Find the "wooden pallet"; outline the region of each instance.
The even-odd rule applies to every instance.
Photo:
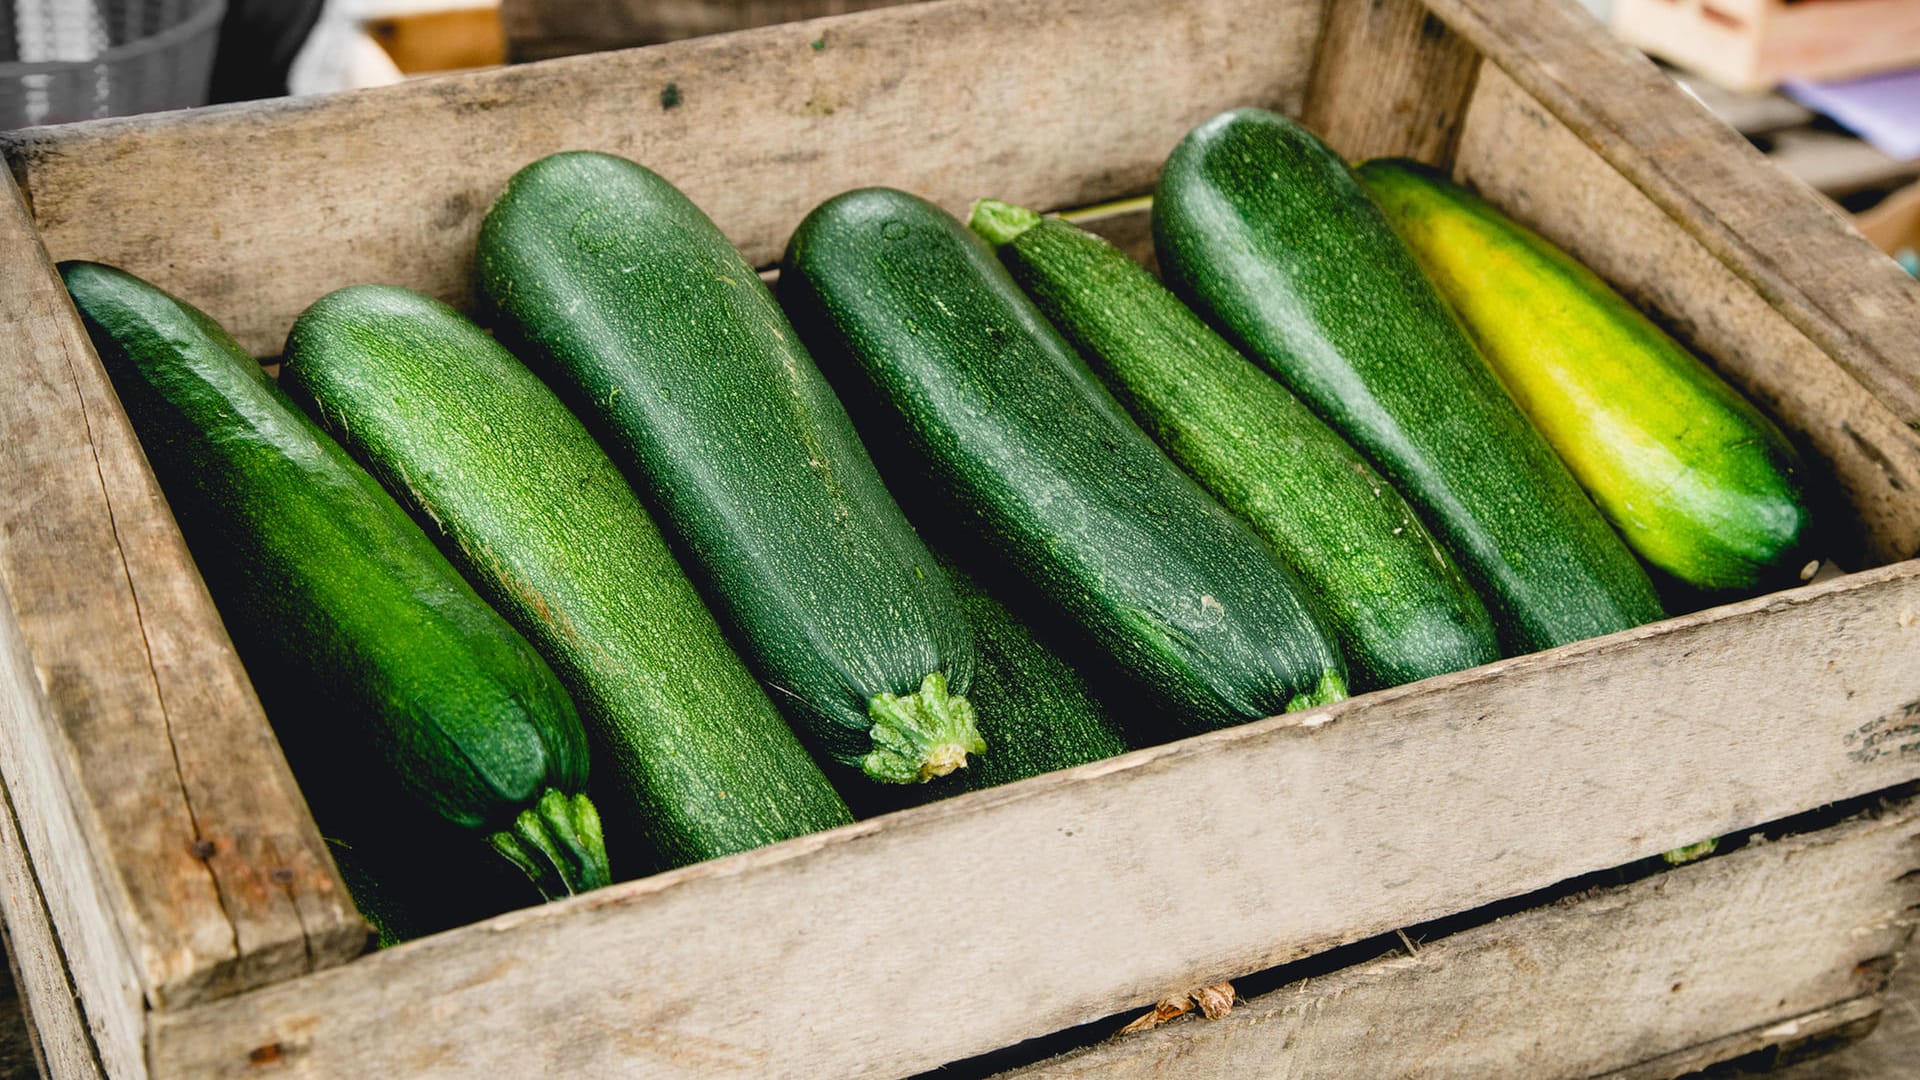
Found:
[[[909,1074],[1148,1005],[1160,998],[1920,779],[1920,293],[1883,255],[1572,4],[1548,0],[1195,0],[942,0],[631,51],[418,82],[321,100],[278,102],[0,135],[20,195],[0,194],[0,297],[11,331],[0,340],[0,699],[0,773],[19,829],[0,839],[0,894],[36,1019],[63,1076],[425,1075],[874,1076]],[[757,264],[771,263],[805,210],[840,189],[877,182],[912,188],[955,210],[986,193],[1053,210],[1144,194],[1170,146],[1200,118],[1245,103],[1300,115],[1349,156],[1408,152],[1444,166],[1571,250],[1695,345],[1802,443],[1833,526],[1832,554],[1857,573],[1583,643],[1203,736],[529,909],[369,956],[348,899],[49,259],[89,257],[125,266],[206,309],[260,355],[275,352],[295,313],[332,287],[386,280],[464,304],[477,220],[510,173],[543,152],[584,146],[638,157],[684,187]],[[1658,909],[1661,892],[1693,879],[1820,943],[1789,958],[1753,952],[1745,981],[1793,983],[1787,1002],[1731,993],[1733,968],[1617,954],[1635,1017],[1602,1040],[1570,1043],[1564,1071],[1669,1067],[1750,1043],[1775,1025],[1855,1021],[1871,1010],[1883,956],[1905,936],[1893,883],[1917,866],[1897,809],[1883,832],[1833,833],[1864,892],[1836,906],[1851,927],[1884,900],[1872,934],[1826,923],[1771,886],[1819,859],[1760,849],[1684,869],[1617,902],[1689,939],[1724,933],[1710,907]],[[1589,1020],[1591,1005],[1539,982],[1544,1026]],[[1654,1023],[1690,982],[1728,1004]],[[1473,986],[1474,937],[1426,958]],[[1248,1025],[1180,1027],[1226,1040]]]

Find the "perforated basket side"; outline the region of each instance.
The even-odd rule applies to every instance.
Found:
[[[118,0],[15,0],[0,6],[0,91],[0,129],[194,106],[205,103],[226,0],[150,0],[144,4]]]

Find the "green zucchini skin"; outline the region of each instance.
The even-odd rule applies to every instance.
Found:
[[[1346,696],[1346,671],[1337,649],[1289,571],[1256,535],[1218,506],[1151,443],[1021,292],[983,243],[948,213],[908,193],[873,187],[835,196],[810,213],[790,240],[780,279],[783,299],[803,335],[856,402],[873,404],[867,419],[877,437],[906,448],[938,493],[1036,591],[1092,637],[1119,668],[1155,692],[1178,722],[1210,729]]]
[[[281,383],[414,517],[474,586],[537,647],[573,695],[592,740],[597,802],[613,835],[635,834],[657,868],[685,865],[851,822],[847,808],[729,644],[621,472],[551,390],[492,338],[452,308],[406,289],[356,285],[317,300],[294,324],[285,349]]]
[[[1170,155],[1155,193],[1152,223],[1159,263],[1169,285],[1242,352],[1263,365],[1361,453],[1412,503],[1487,603],[1509,654],[1528,652],[1628,628],[1664,617],[1649,577],[1499,383],[1411,255],[1341,160],[1312,134],[1276,113],[1243,108],[1220,115],[1192,130]]]
[[[545,157],[516,173],[483,221],[477,256],[478,280],[505,339],[563,391],[632,478],[750,661],[818,751],[881,782],[917,782],[951,770],[981,748],[966,695],[974,672],[971,639],[950,588],[880,479],[845,414],[760,278],[702,211],[664,179],[631,161],[579,151]]]
[[[1807,558],[1812,518],[1801,479],[1805,468],[1782,432],[1734,389],[1586,267],[1473,194],[1411,161],[1375,160],[1358,167],[1356,174],[1461,319],[1506,387],[1632,548],[1648,563],[1696,589],[1714,593],[1746,592],[1793,581]]]
[[[307,777],[310,783],[362,786],[368,799],[383,800],[385,783],[443,820],[483,837],[551,895],[605,885],[609,873],[597,816],[587,795],[588,744],[571,700],[539,654],[477,595],[389,496],[281,392],[254,360],[205,314],[129,274],[96,263],[64,263],[61,274],[251,674],[267,695],[304,704],[298,714],[363,747],[359,776]]]
[[[1355,691],[1386,687],[1499,659],[1499,645],[1487,609],[1405,501],[1359,455],[1275,380],[1246,360],[1124,252],[1067,222],[985,199],[975,207],[971,226],[995,247],[1014,278],[1167,453],[1226,507],[1251,525],[1292,567],[1339,638]]]

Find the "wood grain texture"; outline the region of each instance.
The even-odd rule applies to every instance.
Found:
[[[17,938],[23,968],[40,971],[39,982],[69,981],[84,1001],[85,1036],[61,1035],[61,1057],[97,1056],[107,1074],[118,1078],[145,1077],[143,1046],[144,999],[140,973],[119,925],[125,907],[109,894],[109,878],[100,869],[95,844],[68,792],[78,790],[70,755],[61,754],[51,733],[57,730],[11,605],[0,605],[0,724],[6,725],[0,741],[0,777],[27,861],[39,863],[24,875],[9,877],[6,916],[12,925],[15,907],[28,931]],[[53,934],[34,935],[26,908],[37,895]],[[57,1032],[65,1017],[53,1017]]]
[[[1604,33],[1581,6],[1559,0],[1424,0],[1431,9],[1670,217],[1909,425],[1920,424],[1920,285],[1850,228],[1838,212],[1766,161],[1759,151],[1679,90],[1636,50]]]
[[[154,1018],[153,1061],[157,1076],[241,1076],[255,1054],[272,1054],[290,1076],[342,1076],[402,1069],[468,1076],[513,1067],[546,1073],[747,1076],[882,1076],[924,1069],[1319,951],[1920,776],[1920,563],[1908,563],[1192,739],[924,807],[506,916],[237,997]],[[849,994],[886,1010],[844,1007]]]
[[[1846,548],[1833,554],[1849,565],[1897,561],[1920,553],[1920,436],[1680,225],[1503,72],[1489,67],[1466,117],[1455,163],[1456,176],[1581,260],[1697,351],[1812,451],[1858,520],[1855,527],[1836,532]],[[1920,316],[1909,331],[1920,340]]]
[[[518,62],[631,47],[840,14],[896,4],[904,0],[501,0],[500,17],[511,59]]]
[[[1920,859],[1920,816],[1911,802],[1888,814],[1741,850],[1616,888],[1599,889],[1417,946],[1416,950],[1279,988],[1246,1002],[1219,1021],[1181,1020],[1149,1033],[1123,1037],[1006,1074],[1009,1080],[1128,1080],[1180,1076],[1295,1077],[1322,1074],[1336,1061],[1341,1075],[1375,1077],[1586,1077],[1685,1052],[1694,1057],[1668,1076],[1759,1048],[1740,1038],[1843,1002],[1871,1002],[1886,983],[1886,961],[1908,941],[1920,892]],[[1716,1056],[1699,1060],[1699,1043],[1711,1043]],[[1798,1036],[1777,1029],[1773,1041]]]
[[[0,771],[16,799],[44,891],[90,899],[51,905],[61,935],[95,936],[115,1001],[125,992],[118,963],[131,963],[140,999],[159,1009],[300,973],[356,955],[366,937],[112,390],[11,188],[0,196],[0,247],[11,253],[0,270],[0,290],[12,331],[0,344],[0,368],[9,376],[0,419],[0,574],[20,643],[14,705],[3,718],[16,761]],[[104,917],[111,925],[88,929],[72,922]]]
[[[1192,125],[1232,105],[1257,104],[1297,113],[1320,24],[1319,0],[1206,0],[1169,6],[1156,0],[942,0],[648,48],[417,82],[318,100],[272,102],[10,133],[0,143],[27,190],[42,239],[58,259],[95,258],[139,274],[209,312],[258,355],[276,354],[295,315],[324,292],[353,283],[399,283],[462,306],[469,299],[471,254],[480,218],[512,171],[551,151],[592,148],[634,158],[682,187],[758,265],[776,261],[793,227],[819,201],[852,187],[877,184],[909,188],[959,213],[984,193],[1047,211],[1146,192],[1166,155]]]
[[[1827,1068],[1818,1044],[1830,1040],[1843,1042],[1872,1030],[1878,1024],[1887,1004],[1880,994],[1846,1001],[1799,1016],[1718,1039],[1607,1073],[1600,1080],[1670,1080],[1695,1074],[1717,1064],[1734,1063],[1745,1056],[1771,1049],[1795,1061],[1803,1054],[1812,1055],[1809,1080],[1841,1080],[1843,1075]],[[1756,1071],[1779,1080],[1795,1080],[1792,1073],[1778,1072],[1763,1062],[1755,1062],[1759,1068],[1750,1071],[1739,1062],[1732,1071],[1712,1075],[1744,1076]],[[1903,1075],[1904,1063],[1896,1071],[1869,1073],[1871,1080]]]
[[[1443,166],[1448,163],[1479,68],[1479,55],[1432,14],[1420,0],[1355,0],[1332,3],[1304,109],[1304,122],[1350,162],[1378,156],[1404,156]]]
[[[29,1056],[36,1061],[9,1063],[8,1040],[0,1040],[0,1078],[20,1080],[37,1075],[35,1065],[60,1080],[102,1077],[100,1063],[27,855],[9,794],[0,784],[0,917],[4,918],[7,957],[15,975],[18,998],[0,994],[0,1012],[11,1012],[24,1003],[27,1017],[21,1018],[31,1045]],[[12,1016],[6,1016],[0,1026],[11,1027]]]

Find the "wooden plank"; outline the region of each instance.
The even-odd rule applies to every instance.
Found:
[[[545,905],[369,956],[347,966],[154,1019],[152,1058],[156,1076],[237,1077],[264,1055],[292,1076],[343,1076],[392,1070],[474,1075],[495,1071],[669,1076],[883,1076],[931,1067],[1383,932],[1920,777],[1920,562],[1890,567],[1116,758]]]
[[[1304,122],[1345,158],[1356,161],[1379,156],[1409,156],[1436,165],[1448,164],[1479,68],[1479,55],[1417,0],[1362,0],[1331,5],[1304,112]]]
[[[15,973],[17,986],[30,1018],[33,1055],[42,1071],[60,1080],[102,1077],[101,1065],[38,886],[29,862],[8,791],[0,784],[0,917],[4,918],[7,955]],[[11,1075],[0,1058],[0,1075]],[[0,1001],[0,1007],[11,1007],[21,1002]]]
[[[1793,1055],[1804,1051],[1809,1045],[1826,1039],[1844,1040],[1874,1028],[1887,1005],[1881,996],[1875,995],[1843,1002],[1797,1017],[1739,1033],[1605,1074],[1605,1080],[1670,1080],[1774,1047]],[[1840,1080],[1822,1060],[1811,1061],[1811,1076],[1823,1080]],[[1873,1080],[1902,1074],[1898,1071],[1872,1073]],[[1763,1071],[1779,1080],[1792,1080],[1768,1067]]]
[[[1920,286],[1846,225],[1840,213],[1768,163],[1749,143],[1680,91],[1644,55],[1604,33],[1581,7],[1559,0],[1426,0],[1430,8],[1731,270],[1911,426],[1920,420]]]
[[[1335,1061],[1343,1075],[1376,1077],[1477,1076],[1587,1077],[1628,1066],[1627,1076],[1671,1076],[1803,1035],[1814,1021],[1839,1024],[1877,1007],[1891,957],[1908,940],[1920,891],[1920,852],[1920,814],[1910,802],[1892,813],[1730,853],[1619,887],[1599,889],[1418,945],[1416,950],[1288,984],[1245,1002],[1221,1020],[1181,1019],[1148,1033],[1129,1035],[1004,1074],[1010,1080],[1126,1080],[1181,1076],[1287,1077],[1313,1075]]]
[[[102,983],[87,986],[90,1015],[119,1016],[129,963],[145,1003],[159,1009],[310,970],[358,954],[366,929],[354,911],[111,388],[11,186],[0,198],[0,292],[12,331],[0,345],[8,386],[0,414],[0,575],[20,645],[5,725],[15,760],[0,759],[44,890],[75,899],[52,906],[60,934],[96,937]],[[122,1052],[133,1029],[122,1026],[113,1040]],[[111,1072],[125,1070],[102,1046]]]
[[[1835,481],[1858,521],[1857,528],[1836,531],[1848,546],[1835,554],[1850,565],[1905,559],[1920,551],[1920,436],[1702,244],[1503,72],[1489,66],[1467,116],[1455,164],[1456,175],[1527,224],[1560,244],[1715,364],[1718,370],[1798,437]],[[1920,340],[1920,316],[1911,331]],[[1893,265],[1875,251],[1870,258]]]
[[[38,894],[59,948],[28,930],[22,939],[40,964],[52,963],[46,957],[58,955],[85,1007],[86,1037],[63,1034],[59,1038],[61,1059],[80,1057],[77,1047],[90,1042],[106,1073],[117,1078],[145,1077],[142,1041],[144,1002],[140,975],[130,949],[119,933],[118,914],[122,909],[108,893],[109,886],[79,812],[67,795],[73,783],[71,755],[62,755],[50,737],[54,724],[11,606],[0,603],[0,757],[0,785],[8,794],[8,810],[20,835],[24,862],[60,853],[47,871],[7,883],[9,924],[30,927],[26,913],[15,923],[14,909]],[[53,983],[53,973],[43,968],[36,982]]]
[[[894,5],[904,0],[501,0],[500,14],[511,57],[518,62],[632,47]]]
[[[325,292],[356,282],[400,283],[459,304],[468,300],[471,253],[481,215],[512,172],[538,156],[565,149],[597,149],[636,158],[685,188],[757,265],[775,261],[804,213],[829,196],[862,184],[904,186],[959,212],[986,194],[1049,211],[1148,191],[1165,156],[1192,125],[1229,106],[1255,103],[1297,113],[1319,28],[1320,0],[1211,0],[1170,6],[1155,0],[946,0],[641,49],[380,88],[319,100],[289,100],[6,134],[0,143],[27,190],[44,241],[58,259],[90,258],[125,267],[205,309],[259,355],[276,354],[296,313]],[[990,71],[1007,77],[957,79],[953,73]]]

